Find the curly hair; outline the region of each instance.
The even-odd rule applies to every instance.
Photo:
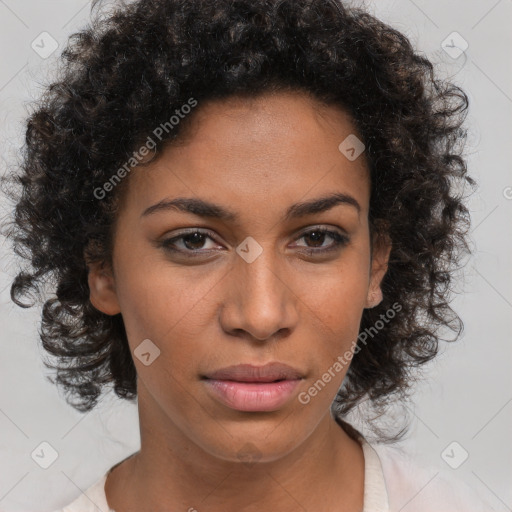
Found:
[[[19,307],[33,307],[19,299],[35,294],[43,305],[40,335],[44,349],[57,359],[44,364],[56,371],[56,383],[65,390],[67,402],[81,412],[92,410],[106,385],[112,384],[118,398],[136,399],[136,374],[121,314],[110,316],[95,309],[89,299],[87,260],[112,265],[112,236],[124,182],[100,201],[94,193],[126,162],[155,127],[169,119],[191,96],[201,103],[236,95],[251,97],[270,91],[296,90],[306,92],[325,104],[341,107],[350,114],[366,146],[365,155],[371,178],[369,222],[371,236],[388,235],[392,243],[388,269],[382,281],[383,300],[375,309],[364,309],[359,332],[366,332],[379,321],[383,325],[371,342],[359,344],[344,381],[333,403],[344,416],[365,398],[381,409],[397,398],[405,399],[420,366],[438,355],[441,327],[461,334],[464,324],[450,306],[454,276],[463,254],[470,253],[467,234],[471,220],[464,204],[463,186],[476,184],[468,174],[463,151],[467,131],[464,126],[469,98],[459,86],[434,74],[432,61],[416,53],[407,37],[363,10],[331,0],[139,0],[95,18],[84,29],[71,35],[61,56],[61,73],[46,89],[27,120],[22,161],[11,174],[8,193],[16,202],[8,233],[16,254],[29,261],[11,283],[11,298]],[[153,150],[156,159],[165,147],[181,135],[187,123],[166,132]],[[379,320],[397,303],[401,312],[387,323]],[[54,297],[42,299],[43,284],[50,278]]]

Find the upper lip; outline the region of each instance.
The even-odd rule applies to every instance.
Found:
[[[272,382],[278,380],[292,380],[302,378],[301,372],[291,366],[277,362],[272,362],[261,366],[257,366],[250,364],[240,364],[227,367],[212,372],[205,375],[205,378],[219,380],[230,380],[242,382]]]

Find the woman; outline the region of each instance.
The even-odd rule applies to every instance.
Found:
[[[468,212],[457,191],[466,183],[473,184],[461,155],[465,134],[462,126],[468,103],[465,93],[453,84],[435,79],[431,62],[415,53],[406,37],[363,11],[325,0],[138,0],[72,36],[64,54],[63,77],[49,88],[27,123],[25,162],[18,181],[16,216],[10,233],[19,255],[30,255],[31,268],[19,273],[10,290],[14,302],[23,307],[22,296],[41,291],[44,276],[54,275],[56,297],[44,303],[41,335],[44,348],[56,358],[56,383],[68,391],[68,402],[81,411],[93,409],[104,387],[111,384],[119,398],[138,401],[142,448],[117,464],[62,511],[110,510],[297,511],[491,510],[467,486],[440,474],[426,486],[425,471],[392,448],[378,452],[345,418],[364,399],[382,413],[392,400],[405,400],[416,369],[437,355],[440,326],[460,332],[461,322],[449,306],[449,285],[460,256],[467,248]],[[398,431],[379,434],[383,440],[399,439]]]

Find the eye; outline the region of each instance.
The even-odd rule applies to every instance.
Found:
[[[159,245],[166,250],[172,252],[183,253],[187,253],[187,255],[193,256],[200,255],[195,253],[202,253],[206,252],[215,247],[205,248],[204,247],[206,239],[214,240],[208,233],[195,229],[195,230],[183,233],[181,235],[161,241]]]
[[[214,241],[214,238],[207,232],[196,229],[183,233],[175,237],[164,240],[159,243],[159,246],[172,253],[179,253],[194,257],[206,253],[216,248],[215,246],[209,247],[205,247],[205,243],[209,240]],[[349,240],[347,236],[336,231],[324,228],[317,227],[303,232],[299,239],[309,240],[313,247],[299,245],[296,247],[306,247],[302,252],[313,255],[334,251],[348,244]],[[334,241],[326,247],[322,247],[325,241],[330,238]]]
[[[348,244],[349,240],[347,236],[342,234],[337,231],[331,230],[324,228],[316,227],[303,233],[299,239],[308,239],[315,245],[312,247],[318,247],[322,245],[326,238],[330,238],[334,240],[329,246],[318,249],[308,247],[304,252],[314,255],[315,254],[324,253],[334,251]]]

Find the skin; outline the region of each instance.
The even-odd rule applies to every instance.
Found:
[[[89,266],[90,301],[99,310],[110,315],[122,313],[132,354],[142,340],[150,339],[161,352],[148,367],[134,356],[138,377],[137,387],[142,450],[116,467],[108,476],[105,487],[108,505],[117,512],[189,510],[214,512],[271,510],[282,512],[302,510],[356,512],[363,508],[364,460],[362,449],[333,419],[329,409],[348,369],[346,364],[306,406],[296,396],[311,387],[356,340],[364,308],[376,306],[382,299],[380,284],[386,270],[391,244],[376,240],[371,257],[368,218],[370,191],[369,172],[363,155],[351,162],[337,148],[349,134],[358,134],[349,116],[342,110],[321,104],[302,92],[281,92],[248,99],[234,97],[198,105],[186,136],[179,144],[168,146],[159,159],[132,171],[118,216],[114,241],[113,268]],[[200,375],[237,363],[265,364],[270,361],[283,362],[302,371],[304,378],[292,399],[279,410],[270,412],[240,412],[219,403],[208,391]],[[200,197],[238,213],[237,223],[167,209],[141,218],[142,211],[165,198]],[[345,193],[356,199],[361,209],[342,203],[324,212],[283,221],[283,214],[290,205],[334,193]],[[196,258],[167,251],[157,242],[179,236],[187,227],[209,232],[213,238],[179,240],[174,245],[183,251],[202,253]],[[238,255],[235,249],[250,235],[264,250],[251,264]],[[311,237],[313,227],[325,227],[350,237],[348,243],[337,248],[331,236]],[[335,247],[325,254],[308,255],[304,249],[317,249]],[[241,461],[241,451],[250,451],[253,462]]]

